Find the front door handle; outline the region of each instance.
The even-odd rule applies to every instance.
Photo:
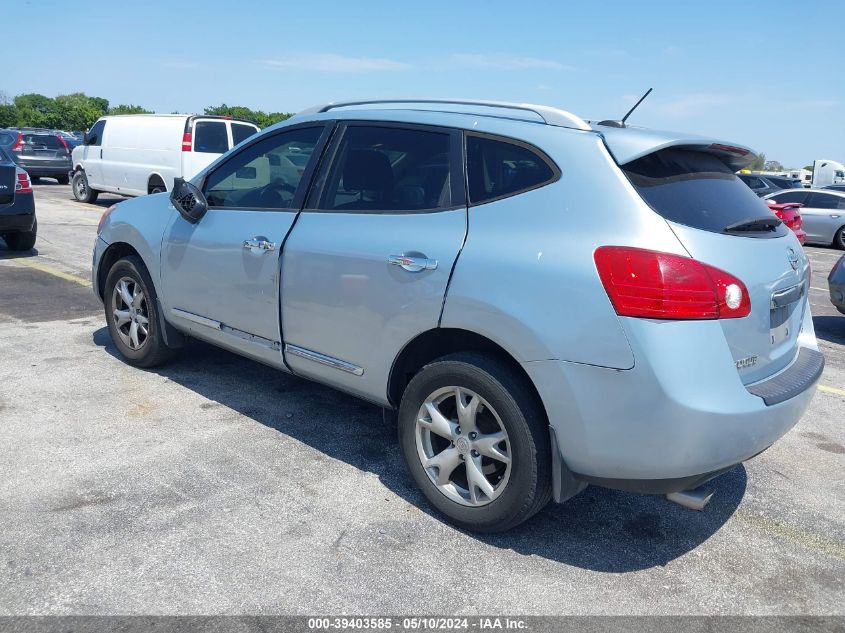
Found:
[[[421,256],[391,255],[387,258],[389,264],[398,266],[407,271],[412,272],[419,272],[425,270],[436,270],[439,261]]]
[[[265,236],[256,236],[251,239],[243,241],[243,248],[251,250],[256,248],[265,251],[274,251],[276,246],[275,243],[270,242]]]

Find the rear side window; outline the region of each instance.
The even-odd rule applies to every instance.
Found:
[[[556,179],[558,172],[539,153],[526,146],[506,141],[473,135],[467,135],[467,170],[470,204],[478,205],[539,187]]]
[[[452,207],[452,190],[450,162],[451,134],[418,129],[391,127],[350,126],[346,130],[336,152],[318,208],[326,210],[341,210],[353,212],[407,211],[428,211]]]
[[[256,133],[256,129],[254,127],[242,124],[232,123],[231,125],[233,141],[233,146],[237,145],[244,140]]]
[[[228,138],[225,122],[219,121],[200,121],[195,124],[194,133],[194,152],[209,153],[221,154],[228,151]]]
[[[771,216],[771,212],[755,193],[739,179],[729,167],[714,155],[699,151],[680,149],[664,149],[621,166],[624,172],[642,198],[660,215],[669,221],[703,230],[722,233],[728,228],[753,219]],[[779,235],[781,231],[775,231],[772,237]]]

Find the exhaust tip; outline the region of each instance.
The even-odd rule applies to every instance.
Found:
[[[670,493],[666,495],[667,500],[692,510],[701,511],[709,503],[715,493],[699,488],[692,490]]]

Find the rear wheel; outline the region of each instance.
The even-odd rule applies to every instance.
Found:
[[[159,325],[158,306],[154,286],[147,270],[140,258],[132,255],[117,261],[109,271],[104,288],[103,301],[108,328],[113,342],[124,359],[131,365],[147,368],[163,364],[174,355],[174,350],[166,346]]]
[[[30,182],[33,184],[39,183],[40,181],[40,176],[30,176]]]
[[[78,171],[73,175],[72,189],[74,196],[79,202],[92,203],[96,201],[99,193],[95,190],[91,189],[88,183],[87,177],[83,171]]]
[[[842,226],[837,232],[834,237],[833,246],[841,250],[845,250],[845,226]]]
[[[70,180],[68,176],[66,175],[62,175],[64,176],[57,176],[56,178],[57,182],[61,185],[65,185],[69,184]]]
[[[484,355],[465,353],[445,357],[427,365],[411,380],[403,395],[398,418],[400,448],[413,478],[433,506],[459,527],[482,532],[494,532],[506,530],[523,522],[545,506],[551,498],[551,461],[548,426],[545,416],[525,378],[503,363]]]
[[[34,221],[32,231],[22,232],[10,233],[3,236],[10,250],[15,251],[28,251],[33,249],[36,242],[37,232],[37,221]]]

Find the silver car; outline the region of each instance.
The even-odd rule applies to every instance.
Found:
[[[777,192],[763,197],[779,203],[800,203],[804,206],[799,209],[803,223],[802,227],[806,233],[806,243],[811,244],[831,245],[840,249],[845,249],[845,191],[840,191],[829,189],[797,189]]]
[[[491,102],[397,101],[335,104],[314,108],[243,141],[189,182],[166,183],[170,192],[124,201],[106,211],[98,229],[92,274],[114,344],[128,363],[141,367],[162,364],[191,336],[299,376],[312,379],[397,411],[399,447],[415,482],[435,508],[458,526],[481,531],[508,530],[554,501],[563,502],[590,484],[650,493],[687,491],[763,451],[796,424],[811,400],[825,361],[818,350],[807,298],[810,267],[796,238],[734,174],[755,159],[749,148],[715,139],[625,127],[622,122],[591,123],[556,108]]]

